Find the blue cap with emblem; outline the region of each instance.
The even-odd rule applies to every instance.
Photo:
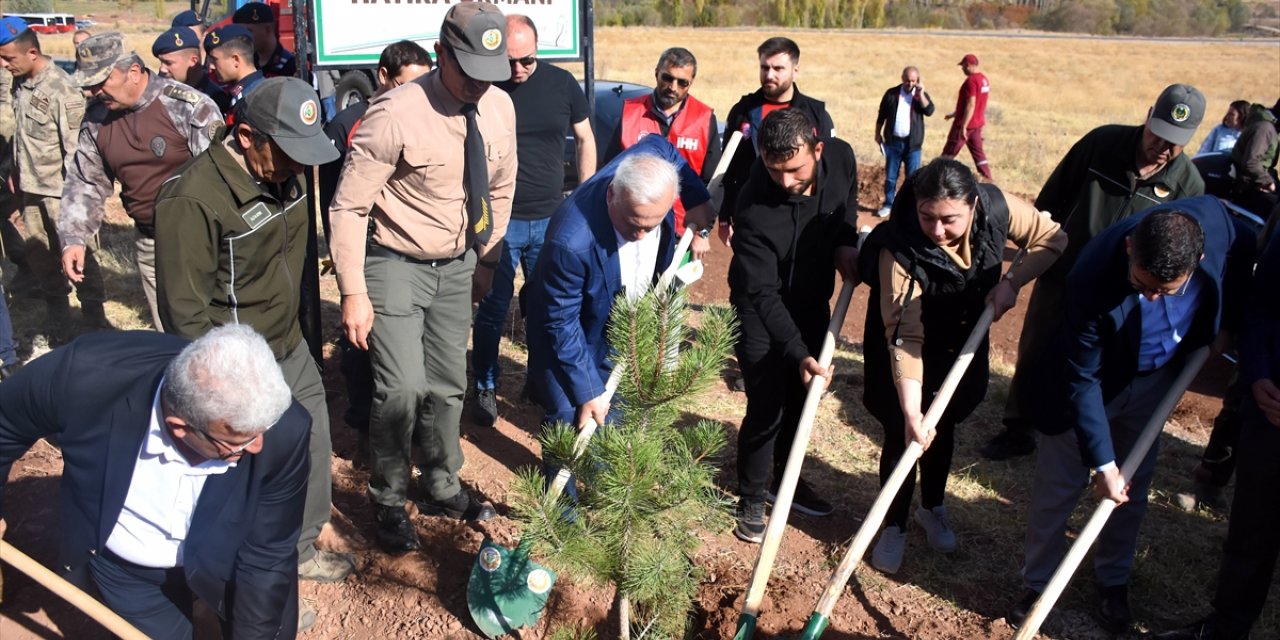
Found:
[[[211,30],[204,38],[203,46],[206,53],[210,52],[217,48],[227,41],[239,38],[247,39],[250,47],[253,47],[253,35],[246,27],[236,24],[230,24]]]
[[[261,2],[248,2],[235,11],[232,19],[233,23],[240,24],[271,24],[275,22],[275,17],[271,7]]]
[[[196,49],[200,48],[200,43],[194,31],[187,27],[175,27],[163,33],[157,38],[152,47],[152,54],[157,57],[166,54],[188,49]]]
[[[199,26],[203,24],[203,20],[198,12],[189,9],[181,12],[174,17],[171,23],[171,27],[188,27]]]
[[[14,40],[25,31],[29,28],[28,23],[24,20],[17,17],[10,16],[0,19],[0,46],[8,44]]]

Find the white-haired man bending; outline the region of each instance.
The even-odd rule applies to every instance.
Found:
[[[199,597],[221,616],[231,638],[294,638],[297,631],[297,550],[310,463],[307,444],[311,417],[293,398],[269,345],[247,325],[218,327],[194,342],[170,335],[147,331],[92,333],[34,360],[0,387],[0,494],[8,478],[10,465],[41,437],[57,435],[65,462],[60,501],[60,566],[68,579],[84,588],[95,586],[107,605],[151,638],[190,638],[192,597]]]
[[[694,227],[707,228],[714,218],[705,186],[672,145],[658,136],[646,136],[614,159],[574,192],[552,217],[536,267],[528,286],[529,377],[536,400],[544,407],[546,426],[561,421],[581,426],[591,417],[602,424],[610,406],[602,397],[610,368],[605,330],[614,299],[620,293],[639,295],[671,260],[675,243],[673,205],[678,194]]]

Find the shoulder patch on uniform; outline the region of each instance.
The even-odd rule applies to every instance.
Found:
[[[175,85],[169,85],[164,88],[163,94],[168,97],[192,104],[198,104],[200,101],[200,95],[193,90],[185,89]]]

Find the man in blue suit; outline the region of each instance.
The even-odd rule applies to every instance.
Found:
[[[612,366],[605,329],[614,300],[621,293],[638,296],[671,261],[675,242],[672,206],[678,192],[685,207],[689,225],[705,235],[714,220],[709,193],[678,151],[660,136],[645,136],[600,170],[561,205],[552,218],[528,290],[527,330],[529,346],[529,375],[535,397],[545,410],[544,425],[561,421],[581,427],[591,417],[602,425],[610,405],[601,397]]]
[[[1028,519],[1023,577],[1029,588],[1008,618],[1017,627],[1064,557],[1066,524],[1092,469],[1095,492],[1120,504],[1099,536],[1094,554],[1095,575],[1102,593],[1100,620],[1116,634],[1130,625],[1127,588],[1135,554],[1138,529],[1144,515],[1158,448],[1154,445],[1126,485],[1119,468],[1191,352],[1215,342],[1221,330],[1238,328],[1253,257],[1254,234],[1237,226],[1221,202],[1209,195],[1157,206],[1113,224],[1086,244],[1068,277],[1066,315],[1036,381],[1043,410],[1037,425],[1043,431]]]
[[[84,588],[95,586],[106,604],[152,639],[183,639],[192,637],[192,597],[200,597],[223,619],[229,638],[293,639],[297,632],[297,552],[309,467],[310,415],[294,400],[266,340],[244,325],[231,325],[213,330],[194,342],[155,332],[95,333],[38,358],[0,386],[0,492],[13,464],[38,438],[56,435],[64,458],[60,511],[60,565],[69,580]]]

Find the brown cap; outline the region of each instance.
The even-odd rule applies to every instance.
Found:
[[[509,80],[511,71],[507,56],[506,35],[506,19],[497,7],[487,2],[475,1],[456,4],[446,13],[441,29],[441,40],[452,50],[464,73],[471,79],[486,82],[497,82]]]
[[[115,64],[131,57],[137,57],[134,52],[125,50],[123,34],[117,32],[109,32],[92,36],[81,42],[76,48],[77,71],[73,74],[72,81],[81,88],[99,84],[106,80]]]

